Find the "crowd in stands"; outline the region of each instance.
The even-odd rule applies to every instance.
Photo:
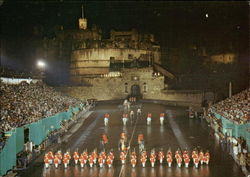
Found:
[[[34,72],[21,70],[11,69],[7,67],[0,67],[0,75],[1,77],[14,78],[40,78],[39,74]]]
[[[31,82],[30,84],[23,82],[17,85],[13,85],[7,84],[1,82],[0,85],[1,89],[0,90],[0,105],[1,109],[0,128],[0,134],[9,130],[13,128],[22,126],[36,121],[42,118],[48,117],[60,112],[66,111],[71,107],[79,106],[80,100],[75,99],[68,96],[66,96],[41,82],[33,83]]]
[[[230,98],[228,98],[212,106],[211,110],[216,110],[216,112],[220,114],[226,118],[229,119],[238,124],[246,123],[250,122],[250,88],[249,88],[245,90],[235,95],[234,95]]]

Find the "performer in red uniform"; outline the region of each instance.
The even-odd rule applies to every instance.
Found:
[[[147,159],[147,155],[143,154],[141,155],[141,159],[140,159],[143,167],[145,167],[145,166]]]
[[[144,142],[144,136],[141,132],[138,136],[138,144],[140,144],[143,140]]]
[[[82,153],[79,159],[80,164],[81,168],[83,168],[85,164],[84,159],[84,155],[83,157]]]
[[[88,152],[85,150],[81,155],[80,157],[83,161],[84,164],[82,165],[86,165],[86,164],[88,160]]]
[[[156,159],[156,156],[155,149],[152,149],[150,155],[150,162],[152,167],[154,167]]]
[[[65,155],[65,156],[68,160],[68,164],[69,164],[71,157],[69,152],[67,151]]]
[[[194,158],[193,161],[195,165],[196,168],[198,168],[199,162],[199,158],[197,157],[198,158]]]
[[[152,167],[154,167],[156,159],[153,155],[150,155],[150,162]]]
[[[98,162],[101,169],[103,166],[103,158],[101,154],[100,153],[98,160]]]
[[[136,154],[133,154],[130,156],[131,160],[130,159],[132,167],[135,167],[137,161]]]
[[[52,164],[53,162],[54,156],[52,151],[49,151],[48,154],[49,164]]]
[[[167,162],[169,167],[171,167],[173,159],[172,160],[172,156],[168,155],[167,156]]]
[[[188,168],[190,162],[190,158],[189,157],[185,157],[187,158],[184,158],[185,167]]]
[[[106,113],[104,116],[104,125],[107,126],[108,124],[110,115]]]
[[[97,150],[95,149],[92,153],[91,155],[93,159],[94,164],[96,164],[98,157]]]
[[[160,124],[163,125],[164,123],[165,115],[166,114],[162,113],[160,115]]]
[[[104,152],[106,151],[103,151],[99,154],[102,156],[103,160],[103,164],[104,164],[107,157],[106,153]]]
[[[194,159],[198,158],[197,159],[199,158],[198,154],[199,153],[195,150],[192,151],[192,158],[194,163]]]
[[[203,163],[203,160],[204,154],[202,150],[201,150],[199,154],[199,160],[202,166]]]
[[[203,158],[204,164],[205,162],[208,166],[209,163],[210,157],[209,151],[206,151],[206,152]]]
[[[123,164],[124,164],[126,159],[126,155],[124,151],[121,151],[120,154],[120,159],[122,163]]]
[[[49,158],[48,158],[46,153],[44,159],[45,167],[48,168],[49,166]]]
[[[109,168],[111,168],[113,161],[113,157],[110,155],[109,154],[106,161],[106,165],[107,164]]]
[[[181,168],[182,162],[182,157],[180,156],[179,155],[177,159],[176,160],[179,168],[180,166]]]
[[[62,160],[62,155],[61,151],[58,151],[55,156],[57,156],[59,161],[59,164],[61,164]]]
[[[54,162],[55,168],[58,168],[59,160],[60,159],[56,156],[55,155]]]
[[[158,159],[161,165],[163,163],[164,157],[164,152],[162,150],[158,152]]]
[[[74,152],[73,159],[74,157],[75,165],[77,165],[79,159],[79,155],[78,152]]]
[[[123,114],[122,120],[123,122],[124,127],[125,126],[128,120],[128,114]]]
[[[69,159],[66,157],[64,157],[63,161],[65,169],[66,167],[67,169],[67,167],[69,163]]]
[[[90,167],[92,168],[94,163],[94,159],[93,155],[89,155],[89,159],[88,159]]]
[[[152,118],[152,114],[150,113],[148,113],[147,118],[147,125],[150,125],[151,123]]]
[[[111,159],[111,163],[113,163],[114,158],[114,154],[112,150],[108,153],[110,154],[107,156]]]
[[[187,150],[184,150],[183,155],[184,160],[185,158],[189,158],[189,154]]]

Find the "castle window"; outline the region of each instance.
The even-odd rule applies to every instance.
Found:
[[[145,92],[146,94],[147,90],[147,84],[145,83],[143,83],[143,92]]]
[[[110,57],[110,62],[113,63],[115,62],[115,57]]]
[[[125,93],[128,93],[128,83],[125,83]]]

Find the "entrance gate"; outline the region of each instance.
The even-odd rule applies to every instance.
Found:
[[[136,97],[137,100],[142,98],[142,95],[140,91],[140,86],[138,85],[132,85],[131,88],[131,92],[130,96],[132,97]]]

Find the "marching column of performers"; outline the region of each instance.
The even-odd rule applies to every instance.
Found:
[[[80,164],[81,167],[89,166],[91,169],[95,164],[101,168],[105,166],[112,167],[114,160],[120,161],[121,164],[125,164],[126,162],[130,162],[131,166],[134,167],[140,165],[141,167],[145,167],[148,161],[151,167],[155,167],[156,163],[161,164],[166,163],[168,167],[171,167],[174,162],[180,168],[183,164],[187,168],[189,168],[191,161],[196,168],[204,164],[208,165],[210,160],[210,156],[209,151],[205,152],[201,150],[199,152],[196,148],[192,151],[185,150],[183,151],[179,150],[179,149],[174,152],[172,152],[170,148],[165,154],[162,149],[157,152],[153,147],[149,153],[145,150],[141,151],[137,156],[136,150],[130,151],[128,147],[124,146],[123,148],[120,148],[119,157],[116,157],[112,149],[108,153],[104,150],[98,153],[96,148],[90,152],[84,150],[80,155],[76,150],[71,156],[70,152],[65,152],[64,154],[60,151],[56,152],[55,154],[51,151],[47,152],[44,157],[45,168],[49,168],[53,166],[57,168],[61,165],[68,169],[69,164],[76,165]]]

